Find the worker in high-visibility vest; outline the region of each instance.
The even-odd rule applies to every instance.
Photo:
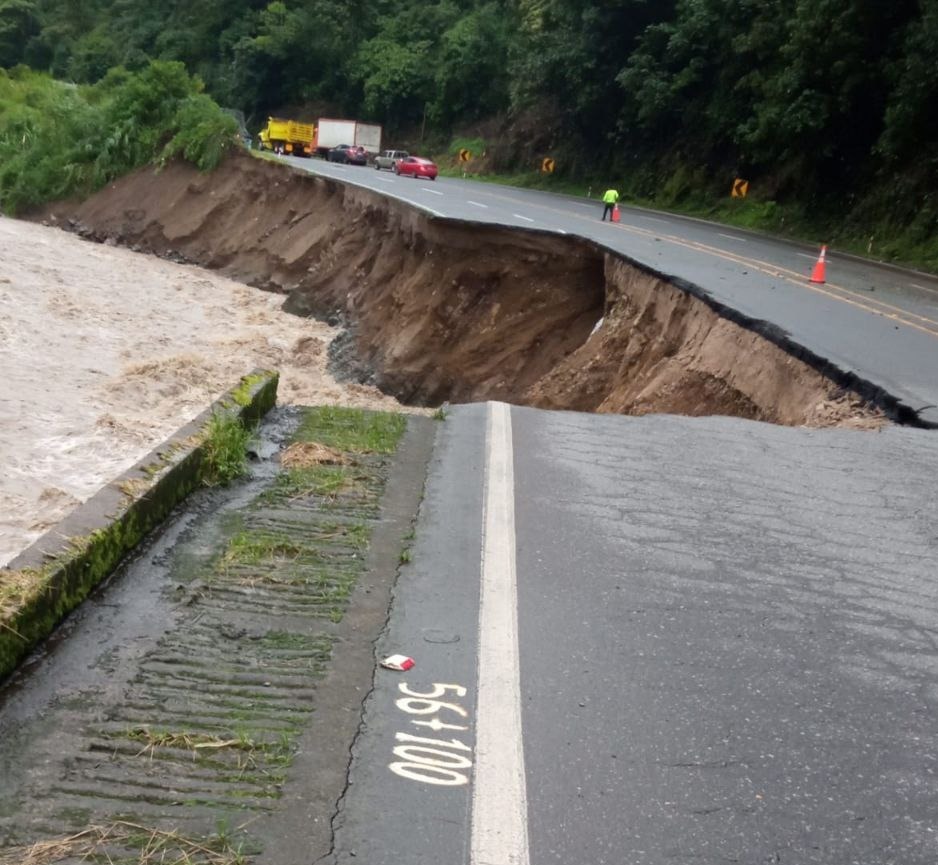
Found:
[[[619,199],[619,194],[617,190],[610,188],[604,194],[602,199],[604,204],[604,209],[602,219],[604,222],[608,214],[612,219],[612,214]]]

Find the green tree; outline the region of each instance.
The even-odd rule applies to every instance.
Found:
[[[547,98],[557,111],[557,124],[565,133],[606,149],[616,136],[617,124],[626,97],[615,81],[638,40],[649,26],[666,19],[673,8],[670,0],[522,0],[519,10],[522,22],[519,35],[512,46],[509,71],[512,84],[512,105],[515,111]]]
[[[25,57],[25,49],[29,40],[39,34],[41,28],[36,5],[32,0],[0,0],[0,67],[11,67],[23,61]]]
[[[903,28],[913,11],[914,4],[900,0],[886,5],[865,0],[797,0],[779,54],[781,63],[765,86],[765,98],[754,110],[755,122],[745,139],[761,161],[796,161],[802,168],[810,185],[825,183],[838,188],[852,177],[858,180],[882,131],[888,96],[886,68]]]
[[[886,67],[886,79],[889,84],[883,131],[877,148],[890,162],[922,156],[922,147],[933,160],[938,156],[938,112],[934,109],[938,102],[938,64],[936,60],[936,47],[938,43],[938,0],[922,0],[919,14],[908,22],[901,34],[901,49],[895,52]]]
[[[514,29],[512,17],[503,4],[487,3],[458,20],[442,34],[438,44],[435,66],[434,97],[430,110],[430,117],[444,127],[490,115],[508,107],[508,52],[510,36]]]
[[[427,40],[414,41],[403,45],[380,36],[363,43],[352,64],[352,76],[361,83],[363,94],[363,107],[366,114],[376,117],[382,117],[392,124],[400,124],[419,119],[428,96],[432,93],[433,81],[429,60],[432,43]]]
[[[673,19],[648,27],[616,80],[628,96],[622,127],[644,131],[656,147],[670,146],[696,155],[721,143],[736,144],[740,125],[745,125],[755,106],[764,102],[766,81],[774,75],[780,42],[784,35],[784,23],[792,13],[793,0],[768,5],[752,0],[679,0]]]
[[[109,69],[119,64],[123,58],[117,46],[105,28],[99,27],[77,39],[71,50],[71,55],[67,68],[67,77],[73,81],[88,82],[97,81],[104,77]]]
[[[353,53],[358,25],[355,19],[355,11],[348,3],[337,0],[307,0],[303,5],[292,8],[279,1],[269,4],[257,14],[242,21],[223,37],[224,53],[230,57],[230,77],[224,90],[230,103],[251,111],[259,107],[270,107],[294,100],[326,96],[341,100],[347,88],[346,67]]]
[[[160,162],[179,154],[204,169],[214,166],[234,140],[238,124],[201,91],[201,82],[188,75],[180,63],[154,62],[137,74],[114,68],[94,87],[68,85],[20,66],[8,73],[0,71],[0,206],[9,213],[51,199],[90,192],[119,175],[150,162]]]

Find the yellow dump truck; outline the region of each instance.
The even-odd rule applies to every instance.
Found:
[[[301,123],[291,120],[269,117],[267,125],[259,134],[260,148],[277,152],[292,154],[299,156],[310,156],[315,150],[315,126],[311,124]]]

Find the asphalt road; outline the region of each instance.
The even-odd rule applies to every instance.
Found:
[[[402,652],[417,662],[407,673],[379,668],[355,748],[330,862],[378,865],[571,865],[646,865],[679,862],[924,864],[938,861],[938,613],[933,577],[938,556],[938,504],[932,487],[938,460],[933,432],[896,428],[877,433],[791,429],[726,418],[622,417],[547,412],[489,404],[457,407],[439,429],[411,562],[400,576],[379,656]]]
[[[283,159],[295,167],[365,187],[408,202],[434,216],[483,222],[583,236],[665,275],[689,281],[746,315],[773,323],[805,348],[887,391],[930,423],[938,424],[938,280],[934,276],[860,260],[829,249],[826,284],[817,286],[808,280],[819,249],[698,220],[634,208],[623,208],[620,224],[601,223],[602,206],[596,201],[459,179],[417,180],[374,169],[289,157]]]

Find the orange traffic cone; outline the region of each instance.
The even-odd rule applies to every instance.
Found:
[[[612,223],[616,223],[620,222],[620,213],[619,208],[617,203],[612,210],[611,219]]]
[[[810,280],[811,283],[816,283],[821,284],[825,283],[826,253],[826,244],[821,249],[819,257],[814,267]]]

